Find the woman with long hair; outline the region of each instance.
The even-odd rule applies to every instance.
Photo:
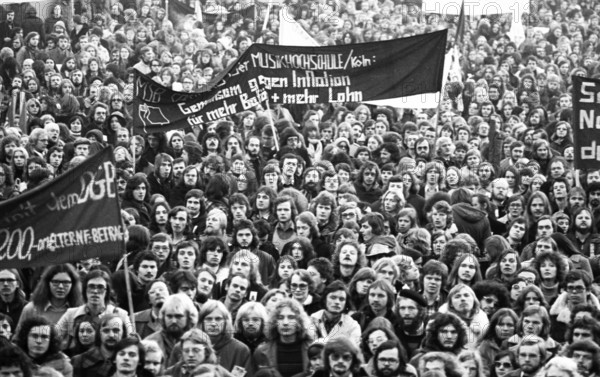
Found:
[[[154,204],[150,212],[150,216],[151,218],[150,222],[149,229],[152,235],[159,233],[167,233],[168,214],[171,210],[171,208],[167,202],[162,202],[162,201]]]
[[[301,269],[306,269],[308,266],[308,262],[309,262],[316,257],[315,253],[310,240],[305,237],[295,237],[286,243],[282,249],[281,256],[290,255],[296,262],[297,266]]]
[[[544,296],[540,288],[535,285],[529,285],[522,289],[518,296],[513,305],[515,312],[519,315],[528,307],[534,305],[542,306],[547,309],[549,309],[549,305]]]
[[[24,321],[17,335],[17,344],[21,350],[26,353],[33,363],[38,367],[50,367],[66,377],[73,377],[73,367],[70,360],[60,349],[61,340],[54,323],[42,317],[35,316]]]
[[[32,294],[31,300],[23,309],[19,323],[18,328],[20,328],[26,320],[36,317],[43,317],[51,323],[57,323],[69,307],[76,307],[83,304],[83,300],[79,273],[76,270],[70,263],[63,264],[46,267],[43,272],[39,282]]]
[[[540,276],[541,280],[540,287],[542,293],[545,301],[551,305],[553,303],[560,293],[560,288],[568,271],[568,265],[564,259],[559,254],[552,252],[543,252],[536,255],[533,264],[533,266]]]
[[[293,272],[298,269],[298,265],[295,259],[290,255],[282,255],[277,262],[275,271],[269,282],[269,288],[276,288],[280,286],[283,281],[289,281]]]
[[[463,320],[467,326],[468,334],[467,348],[474,348],[481,337],[483,330],[488,326],[489,322],[487,315],[480,307],[480,303],[472,289],[463,283],[460,283],[452,287],[448,295],[446,304],[440,307],[439,311],[453,313]]]
[[[364,267],[359,270],[356,273],[352,278],[349,285],[350,301],[354,313],[362,310],[368,306],[368,299],[367,295],[369,286],[377,279],[376,273],[371,267]]]
[[[511,308],[501,308],[493,314],[489,325],[485,331],[478,345],[478,349],[484,362],[484,364],[490,366],[495,359],[497,354],[501,352],[505,347],[504,342],[516,333],[516,328],[518,321],[518,316]]]
[[[456,259],[448,277],[448,281],[447,288],[449,289],[458,284],[464,284],[470,287],[482,280],[482,275],[479,262],[474,255],[466,253]]]

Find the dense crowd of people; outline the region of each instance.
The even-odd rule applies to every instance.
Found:
[[[468,17],[459,67],[448,80],[439,109],[409,109],[346,103],[260,107],[218,121],[174,131],[147,134],[133,128],[133,78],[136,69],[175,91],[202,91],[252,43],[278,43],[279,10],[229,1],[186,4],[205,16],[171,14],[163,0],[75,1],[75,15],[70,18],[60,2],[44,20],[30,7],[22,14],[9,5],[0,6],[0,200],[8,200],[54,179],[107,146],[113,147],[122,220],[127,228],[127,256],[116,260],[101,257],[35,268],[0,269],[0,376],[237,377],[283,376],[348,377],[596,377],[600,375],[600,239],[597,230],[600,214],[600,170],[574,170],[572,75],[599,76],[600,1],[545,0],[534,3],[534,11],[524,15],[524,42],[509,39],[510,15]],[[450,28],[449,47],[455,44],[458,18],[422,13],[416,4],[400,1],[291,1],[285,5],[301,26],[322,45],[374,42]]]

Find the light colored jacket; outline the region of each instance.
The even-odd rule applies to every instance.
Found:
[[[311,319],[314,325],[314,339],[326,343],[333,339],[341,337],[347,338],[354,344],[358,346],[360,345],[361,334],[361,330],[360,326],[356,320],[346,314],[342,314],[339,322],[328,332],[325,327],[325,309],[316,312],[311,315]]]

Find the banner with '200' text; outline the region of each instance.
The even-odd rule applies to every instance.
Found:
[[[50,182],[0,204],[0,267],[5,268],[16,268],[42,266],[78,261],[94,257],[116,257],[124,254],[124,241],[116,183],[116,170],[111,146],[86,160],[78,166],[66,172]]]

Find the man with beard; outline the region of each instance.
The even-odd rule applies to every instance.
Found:
[[[71,74],[71,80],[74,86],[73,92],[72,94],[77,97],[83,108],[83,99],[86,95],[86,87],[83,80],[84,76],[82,71],[79,69],[74,69]]]
[[[268,367],[275,368],[284,376],[291,376],[307,371],[309,367],[308,349],[312,341],[312,335],[310,331],[311,323],[301,304],[295,299],[286,298],[279,301],[269,315],[265,333],[267,341],[259,346],[254,353],[254,365],[259,368]],[[358,350],[350,341],[343,338],[338,338],[327,343],[326,347],[343,341],[356,352],[349,359],[350,361],[355,360],[356,366],[361,366],[358,357]],[[321,375],[325,377],[329,375],[329,366],[326,360],[327,373]],[[347,376],[350,374],[342,374],[339,376]]]
[[[312,377],[367,377],[368,373],[361,367],[361,363],[360,352],[356,345],[346,338],[338,338],[326,343],[323,352],[323,367],[314,373]]]
[[[581,206],[574,209],[571,217],[572,221],[571,228],[567,233],[567,237],[571,240],[578,250],[580,250],[584,256],[588,257],[588,258],[600,253],[599,236],[596,232],[596,226],[594,217],[591,211],[585,206]],[[592,255],[592,248],[594,251],[594,255]]]
[[[431,352],[441,352],[456,356],[463,350],[468,341],[467,331],[464,323],[456,314],[450,313],[438,313],[433,320],[428,323],[426,334],[421,347],[410,360],[410,364],[415,367],[419,367],[421,358]]]
[[[192,300],[185,294],[181,293],[177,293],[170,296],[165,300],[162,307],[159,312],[159,321],[162,328],[145,338],[156,341],[166,358],[168,360],[174,347],[180,339],[183,334],[190,329],[196,326],[198,322],[198,312]]]
[[[265,164],[265,160],[263,158],[261,154],[261,140],[259,136],[254,135],[247,138],[245,147],[246,151],[246,159],[250,164],[252,166],[255,173],[256,177],[262,177],[262,170]]]
[[[416,368],[409,364],[402,358],[401,345],[397,342],[393,340],[387,340],[378,346],[373,356],[373,363],[375,375],[377,377],[383,377],[418,376]]]
[[[186,167],[186,163],[184,159],[181,157],[179,157],[173,160],[173,173],[174,185],[180,184],[183,178],[183,174]],[[123,129],[128,131],[128,129],[126,128],[121,128]],[[120,128],[120,130],[118,132],[122,130]],[[128,139],[127,142],[129,142]]]
[[[544,365],[547,355],[546,343],[543,339],[537,336],[527,336],[521,341],[517,347],[517,363],[519,368],[505,375],[508,377],[526,377],[535,376],[541,369]]]
[[[342,337],[347,338],[355,344],[359,344],[361,336],[361,329],[358,323],[347,314],[350,307],[350,299],[349,294],[344,283],[338,280],[334,281],[325,288],[321,297],[321,305],[325,308],[312,314],[311,318],[315,326],[315,337],[324,342],[328,342],[335,338]]]
[[[88,131],[93,129],[102,130],[106,120],[107,116],[107,106],[104,104],[99,102],[92,106],[87,118],[92,120],[91,124],[89,124],[87,128],[83,134],[87,134]]]
[[[151,74],[151,63],[154,58],[154,52],[152,48],[148,46],[145,46],[140,49],[140,54],[141,60],[132,67],[136,69],[142,73],[147,75]]]
[[[258,268],[261,276],[261,281],[268,282],[270,277],[273,275],[276,265],[274,258],[269,254],[263,251],[258,248],[259,241],[256,229],[251,221],[247,219],[241,219],[234,227],[232,235],[231,249],[232,254],[242,250],[249,250],[259,258],[259,264]]]
[[[263,305],[257,302],[247,302],[238,309],[235,321],[235,332],[234,337],[249,347],[251,354],[253,354],[259,345],[266,341],[266,337],[264,332],[268,316],[266,309]]]
[[[416,155],[417,159],[419,157],[425,159],[426,161],[430,161],[431,159],[431,149],[429,141],[424,137],[420,137],[415,143],[415,147]]]
[[[383,194],[382,190],[379,188],[378,183],[380,176],[380,172],[379,168],[375,162],[369,161],[364,163],[361,168],[354,183],[356,194],[360,201],[371,204],[378,200]]]
[[[521,141],[515,141],[510,144],[510,154],[511,155],[500,161],[499,167],[499,171],[498,175],[503,176],[508,167],[511,166],[516,165],[518,161],[524,157],[525,147],[524,143]]]
[[[99,328],[95,346],[83,353],[72,357],[73,376],[109,376],[114,366],[114,359],[113,357],[115,348],[119,341],[125,337],[126,331],[125,326],[122,320],[118,315],[112,314],[106,314],[100,320]]]
[[[310,201],[318,195],[321,189],[320,185],[321,177],[321,173],[316,167],[312,167],[305,170],[301,193]]]
[[[158,257],[151,251],[142,251],[137,254],[133,263],[133,267],[129,274],[131,294],[134,311],[139,311],[147,309],[150,304],[144,293],[147,284],[153,281],[157,278],[157,274],[159,261]],[[128,308],[128,295],[125,280],[125,270],[121,269],[112,274],[112,281],[118,305],[122,308]]]
[[[10,46],[12,42],[12,36],[11,36],[13,28],[16,26],[14,22],[15,14],[14,10],[8,10],[6,14],[6,20],[1,22],[0,23],[0,46]]]
[[[361,329],[366,329],[373,319],[377,317],[382,317],[388,319],[393,324],[398,323],[399,319],[393,309],[395,302],[395,289],[387,280],[379,279],[370,285],[367,292],[368,306],[363,311],[355,312],[351,317],[358,322]]]
[[[155,280],[147,284],[145,294],[146,299],[150,304],[150,308],[139,312],[135,313],[135,319],[136,331],[140,336],[141,338],[145,338],[153,333],[161,330],[161,325],[159,321],[159,313],[166,299],[171,293],[166,281],[160,280]]]
[[[576,341],[569,345],[566,351],[565,356],[571,359],[577,363],[577,370],[582,376],[587,377],[600,376],[600,347],[595,342],[590,339],[584,339],[582,340]]]
[[[395,331],[408,355],[409,358],[413,356],[420,345],[425,335],[425,323],[427,302],[424,297],[412,290],[403,289],[399,293],[397,299],[397,313],[399,320],[395,325]]]
[[[206,218],[206,223],[204,233],[200,238],[202,240],[209,236],[216,236],[222,238],[226,243],[230,243],[227,239],[226,232],[228,222],[227,220],[227,216],[221,209],[217,208],[213,208],[208,214]]]
[[[495,206],[495,218],[497,219],[502,217],[506,215],[504,203],[507,198],[508,190],[509,189],[508,182],[505,178],[499,178],[492,181],[491,186],[491,201]]]
[[[565,291],[560,294],[556,299],[549,312],[550,316],[551,326],[550,336],[555,340],[561,343],[565,341],[565,335],[571,322],[571,314],[574,308],[579,305],[590,305],[600,310],[600,302],[596,296],[591,292],[592,278],[588,273],[581,270],[573,270],[568,272],[564,280]]]
[[[218,134],[215,132],[207,132],[203,138],[202,143],[203,150],[205,155],[217,154],[219,153],[220,141]]]
[[[243,304],[247,302],[246,296],[250,283],[249,279],[241,273],[233,273],[229,278],[225,287],[227,294],[219,300],[223,302],[233,318],[235,318],[238,310]]]

